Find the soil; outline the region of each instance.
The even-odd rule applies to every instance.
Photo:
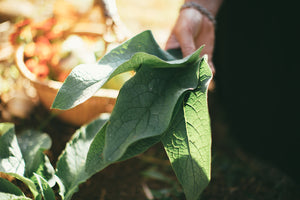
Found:
[[[226,133],[226,126],[221,115],[215,115],[215,113],[211,113],[212,117],[213,140],[212,165],[212,178],[210,183],[202,195],[202,200],[237,199],[250,200],[295,200],[300,199],[300,195],[299,186],[290,178],[272,165],[261,160],[242,150]],[[147,194],[147,189],[156,190],[161,197],[152,199],[179,200],[185,200],[184,195],[169,162],[161,144],[157,144],[142,154],[134,158],[109,166],[102,171],[96,174],[87,181],[80,185],[79,191],[73,196],[72,200],[109,200],[150,199],[151,195]],[[78,127],[67,124],[52,116],[42,105],[38,105],[30,117],[25,120],[15,119],[17,133],[26,128],[33,128],[40,129],[49,134],[52,139],[52,147],[47,153],[53,165],[64,148],[66,143]],[[147,171],[153,169],[172,180],[171,183],[163,180],[158,180],[142,174]],[[214,100],[210,101],[211,110],[220,109]],[[20,185],[19,181],[14,183]]]

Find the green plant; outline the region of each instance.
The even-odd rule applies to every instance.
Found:
[[[54,170],[47,156],[42,152],[45,150],[50,148],[51,144],[51,140],[49,136],[36,131],[27,131],[20,135],[18,139],[15,134],[14,125],[9,123],[0,123],[0,172],[3,172],[22,181],[27,185],[35,199],[52,199],[56,199],[51,188],[55,183],[55,179]],[[0,177],[0,199],[28,199],[19,188],[10,182]],[[21,141],[19,144],[17,140]]]
[[[60,109],[69,109],[85,101],[114,76],[125,72],[135,70],[135,75],[124,84],[119,93],[115,107],[108,120],[104,123],[100,118],[78,130],[58,161],[54,177],[60,188],[60,194],[63,199],[69,199],[78,189],[78,185],[109,165],[116,162],[128,159],[141,153],[158,142],[162,142],[177,177],[182,186],[188,200],[197,200],[210,179],[211,140],[210,129],[210,123],[207,104],[207,88],[211,77],[211,73],[205,57],[199,58],[201,48],[188,57],[181,59],[159,48],[150,31],[145,31],[122,44],[114,49],[102,58],[97,64],[81,65],[77,66],[70,74],[59,91],[52,107]],[[37,175],[39,181],[34,183],[35,187],[43,188],[43,184],[39,187],[38,183],[49,183]]]
[[[70,199],[72,195],[76,190],[79,184],[93,174],[86,174],[84,169],[87,153],[91,142],[98,131],[107,119],[101,117],[77,130],[60,156],[55,171],[48,158],[43,152],[51,147],[51,139],[47,134],[32,130],[25,131],[16,137],[14,127],[14,125],[10,123],[0,123],[0,151],[0,172],[3,172],[22,181],[27,185],[35,199],[55,200],[54,190],[51,189],[58,183],[62,199]],[[0,199],[28,199],[17,186],[0,177]]]

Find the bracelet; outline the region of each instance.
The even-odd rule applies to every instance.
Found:
[[[180,11],[186,8],[193,8],[197,10],[204,15],[215,25],[216,25],[216,21],[213,15],[204,7],[197,3],[193,2],[188,2],[184,4],[183,4],[180,9]]]

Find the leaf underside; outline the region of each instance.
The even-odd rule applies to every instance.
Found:
[[[210,121],[208,113],[207,100],[207,88],[210,77],[210,72],[206,70],[208,66],[204,59],[200,73],[200,79],[201,81],[197,89],[187,94],[186,101],[182,102],[181,107],[172,122],[171,127],[162,138],[162,142],[164,146],[173,168],[179,181],[182,184],[187,200],[197,200],[202,192],[208,184],[210,179],[211,148]]]

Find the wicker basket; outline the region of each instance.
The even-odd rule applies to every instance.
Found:
[[[61,82],[50,80],[46,80],[40,81],[35,75],[31,73],[25,65],[24,60],[24,48],[25,47],[21,46],[17,48],[15,56],[16,65],[23,76],[31,82],[36,89],[40,100],[43,105],[48,109],[55,113],[60,119],[66,122],[76,126],[80,126],[89,122],[94,119],[102,113],[110,113],[114,106],[118,94],[118,90],[106,89],[101,89],[93,96],[89,99],[83,103],[69,110],[63,111],[59,110],[51,109],[50,108],[60,87],[63,86]]]

